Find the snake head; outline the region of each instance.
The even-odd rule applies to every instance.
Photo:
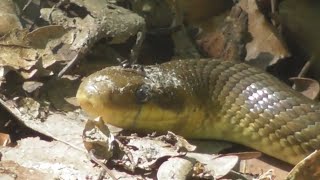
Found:
[[[180,83],[179,78],[167,71],[155,66],[150,67],[146,66],[143,70],[118,67],[109,67],[93,74],[84,79],[79,88],[77,94],[77,99],[84,111],[93,116],[101,116],[104,121],[113,125],[127,129],[142,129],[147,131],[155,130],[160,131],[173,129],[177,122],[177,116],[185,110],[185,100],[186,94]]]

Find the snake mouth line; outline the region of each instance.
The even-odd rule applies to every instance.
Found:
[[[137,112],[132,121],[131,127],[132,129],[136,128],[136,124],[141,113],[142,107],[139,107],[138,111]]]

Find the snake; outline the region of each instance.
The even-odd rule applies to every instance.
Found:
[[[228,141],[244,145],[252,148],[286,162],[294,165],[320,147],[320,108],[318,103],[304,96],[270,74],[262,70],[244,63],[211,59],[190,59],[188,60],[173,60],[162,64],[141,66],[134,66],[127,68],[119,66],[111,66],[91,74],[82,81],[78,89],[76,97],[82,109],[90,115],[102,117],[105,122],[115,126],[139,132],[158,132],[163,133],[171,131],[186,138],[197,139],[212,139]]]

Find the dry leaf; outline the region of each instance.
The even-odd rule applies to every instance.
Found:
[[[294,89],[310,99],[314,100],[318,98],[319,97],[320,87],[319,82],[313,79],[300,77],[293,77],[289,79],[294,82],[294,84],[293,89]]]
[[[20,75],[26,79],[30,78],[37,74],[41,76],[47,76],[52,74],[52,71],[45,69],[62,60],[64,61],[68,58],[73,55],[70,49],[67,57],[66,59],[61,53],[57,53],[55,49],[59,49],[63,48],[66,44],[68,45],[69,40],[72,35],[61,26],[46,26],[37,29],[29,33],[27,30],[17,30],[10,33],[0,39],[0,66],[6,66],[11,68],[20,72]]]
[[[218,59],[236,61],[242,61],[245,57],[245,45],[248,40],[247,29],[247,22],[248,20],[247,13],[240,8],[240,7],[236,5],[231,10],[230,14],[225,18],[223,22],[220,23],[218,28],[216,28],[214,32],[207,33],[202,36],[198,41],[199,44],[208,55],[210,57]]]
[[[207,154],[191,153],[187,153],[186,156],[190,158],[193,158],[200,162],[200,163],[204,165],[205,172],[211,173],[209,174],[216,179],[216,178],[220,178],[226,175],[234,168],[237,163],[239,163],[239,158],[236,156],[230,155],[229,157],[228,155],[224,156],[212,155]]]
[[[93,149],[93,154],[98,158],[100,159],[107,160],[113,155],[113,147],[114,137],[110,132],[108,128],[105,124],[101,117],[97,117],[97,118],[93,120],[89,119],[86,123],[85,127],[83,131],[83,139],[84,145],[88,152],[92,151]]]
[[[134,171],[136,167],[137,168],[149,171],[156,168],[157,166],[157,162],[172,157],[179,156],[180,154],[176,149],[175,147],[169,144],[155,138],[151,138],[147,137],[142,138],[133,136],[129,137],[127,137],[128,142],[124,145],[130,149],[130,152],[125,152],[120,160],[116,160],[117,164],[122,166],[126,169]],[[126,154],[129,153],[130,155]],[[133,167],[134,169],[131,168]]]
[[[268,66],[275,64],[280,59],[291,56],[289,52],[284,41],[280,37],[275,28],[268,22],[264,16],[260,11],[256,2],[256,0],[241,0],[239,3],[243,10],[245,10],[248,14],[248,30],[252,37],[252,41],[246,45],[247,53],[246,60],[253,64],[258,66],[264,69]]]
[[[173,145],[178,151],[185,150],[190,151],[194,151],[196,148],[197,147],[189,143],[186,139],[181,136],[177,135],[172,132],[168,132],[167,135],[163,136],[160,136],[159,138],[164,141]]]

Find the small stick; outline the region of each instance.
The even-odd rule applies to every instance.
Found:
[[[103,169],[102,173],[99,175],[99,178],[101,178],[101,174],[105,173],[103,172],[105,171],[113,180],[117,180],[117,179],[113,174],[110,169],[109,169],[104,165],[106,164],[104,164],[94,156],[94,152],[95,150],[93,149],[89,151],[89,155],[90,159],[102,167]]]
[[[79,57],[80,52],[78,52],[72,60],[58,73],[57,78],[61,78],[65,73],[73,67],[80,58]]]
[[[28,1],[24,6],[22,10],[21,16],[22,15],[30,4],[31,4],[32,0],[28,0]]]
[[[139,54],[140,53],[142,44],[145,38],[146,30],[146,29],[144,26],[141,31],[137,33],[137,36],[136,41],[130,52],[130,63],[131,65],[136,64]]]

